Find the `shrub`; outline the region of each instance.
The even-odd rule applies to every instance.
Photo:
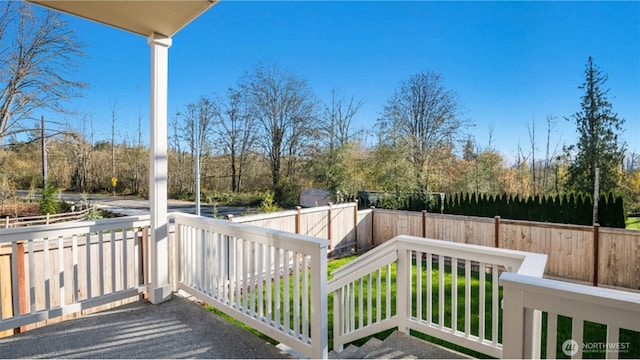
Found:
[[[54,185],[48,184],[43,188],[38,190],[41,196],[39,203],[39,210],[42,215],[51,214],[58,214],[59,204],[56,198],[58,190]]]
[[[261,213],[268,213],[277,212],[282,210],[275,201],[274,193],[272,191],[268,191],[263,194],[262,202],[261,203],[258,211]]]

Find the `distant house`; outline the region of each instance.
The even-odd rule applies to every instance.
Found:
[[[329,191],[321,189],[307,189],[302,192],[301,196],[300,203],[302,207],[307,207],[326,206],[331,202],[330,195]]]

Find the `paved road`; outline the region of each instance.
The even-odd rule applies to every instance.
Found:
[[[89,194],[87,199],[89,203],[98,205],[102,209],[118,214],[127,216],[130,215],[138,215],[149,214],[149,203],[148,199],[125,196],[115,196],[99,194]],[[195,214],[195,202],[176,200],[168,200],[168,212],[181,212]],[[235,216],[240,216],[248,210],[244,207],[216,206],[217,216],[225,216],[231,214]],[[80,203],[83,199],[81,193],[65,193],[61,193],[61,198],[69,202]],[[213,217],[214,209],[213,205],[201,203],[201,215],[209,217]],[[20,196],[26,196],[28,191],[19,191]]]

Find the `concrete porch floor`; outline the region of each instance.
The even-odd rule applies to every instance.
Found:
[[[39,328],[31,331],[0,339],[0,358],[69,358],[102,359],[217,358],[292,358],[289,354],[282,352],[273,345],[215,315],[193,302],[175,295],[172,300],[159,305],[153,305],[145,301],[140,301],[90,315]]]

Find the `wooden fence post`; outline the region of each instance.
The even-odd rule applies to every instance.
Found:
[[[425,238],[426,238],[426,216],[427,212],[426,210],[422,210],[422,237]]]
[[[374,247],[375,245],[375,225],[374,221],[375,217],[374,216],[375,210],[375,206],[371,206],[371,246]]]
[[[495,223],[494,240],[494,244],[495,248],[500,248],[500,216],[495,216]]]
[[[354,248],[356,255],[358,252],[358,199],[355,200],[354,211],[354,230],[355,248]]]
[[[296,206],[297,213],[296,216],[295,230],[296,234],[300,234],[301,230],[301,206]]]
[[[593,275],[593,286],[598,286],[599,258],[599,229],[600,225],[596,222],[593,227],[593,239],[594,249],[593,247],[594,255],[593,264],[594,268]]]
[[[9,228],[9,222],[10,224],[9,219],[10,219],[9,216],[6,216],[5,223],[5,228]]]
[[[26,275],[25,270],[24,247],[24,243],[20,241],[17,245],[17,253],[13,255],[16,256],[17,274],[17,286],[18,294],[14,295],[19,297],[18,302],[18,309],[14,309],[14,314],[20,315],[28,313],[27,312],[26,283],[25,284]],[[25,332],[28,328],[26,326],[22,326],[14,330],[17,333]]]
[[[147,263],[146,251],[147,247],[147,231],[148,231],[147,227],[141,227],[140,230],[141,234],[140,251],[140,270],[139,268],[140,274],[139,273],[140,278],[139,281],[140,285],[145,285],[147,282],[147,273],[146,269]],[[140,299],[148,299],[148,294],[146,291],[144,294],[140,295]],[[90,246],[90,242],[89,244],[86,246]]]

